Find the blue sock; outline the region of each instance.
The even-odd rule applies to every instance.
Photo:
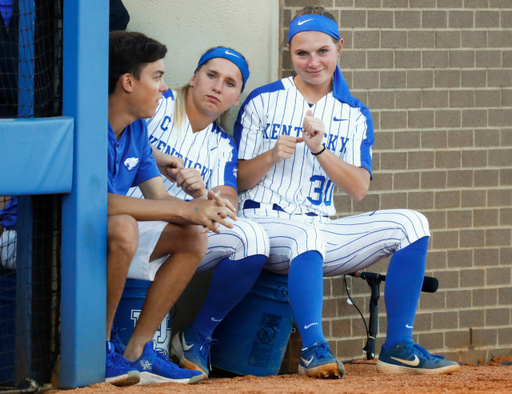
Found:
[[[316,341],[325,340],[322,328],[323,286],[323,260],[321,254],[316,251],[310,251],[302,254],[293,259],[290,266],[288,277],[288,289],[290,302],[295,320],[301,336],[302,344],[302,348],[306,348],[312,346]]]
[[[414,321],[425,273],[426,259],[429,237],[423,237],[403,249],[396,252],[392,256],[386,276],[385,295],[385,302],[387,314],[387,335],[385,343],[385,348],[389,350],[394,347],[405,342],[413,343],[412,334]]]
[[[211,336],[213,331],[222,320],[228,313],[249,291],[257,279],[266,260],[266,256],[262,255],[255,255],[236,261],[226,258],[218,265],[213,275],[207,297],[198,315],[192,324],[192,328],[197,329],[207,336]]]

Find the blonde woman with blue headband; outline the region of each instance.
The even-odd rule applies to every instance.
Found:
[[[153,147],[153,155],[165,177],[164,184],[172,197],[181,200],[207,199],[209,191],[217,193],[220,200],[236,209],[238,204],[237,189],[237,172],[238,154],[233,140],[223,129],[230,107],[238,103],[242,92],[249,77],[249,69],[245,58],[238,52],[230,48],[218,47],[209,50],[201,57],[189,83],[177,90],[165,91],[154,116],[146,120],[150,142]],[[228,216],[227,221],[232,222],[233,228],[222,226],[216,231],[208,232],[208,248],[205,256],[198,265],[197,272],[215,269],[207,298],[194,322],[184,330],[173,336],[172,343],[172,352],[179,357],[181,367],[202,372],[205,379],[209,376],[210,347],[214,330],[227,314],[248,292],[258,277],[269,252],[268,236],[259,225],[247,219],[232,220]],[[141,268],[152,272],[158,269],[158,261]],[[129,190],[128,195],[136,197],[143,196],[139,188]],[[151,226],[151,222],[142,224]],[[141,269],[140,265],[133,268]]]
[[[382,348],[377,366],[379,372],[394,374],[428,374],[451,373],[459,370],[458,364],[429,353],[413,341],[412,336],[415,315],[423,282],[430,233],[427,219],[420,213],[405,209],[381,210],[344,218],[330,219],[336,212],[333,202],[333,191],[336,187],[356,201],[362,200],[368,192],[372,175],[372,148],[374,137],[372,117],[367,107],[352,95],[337,64],[343,45],[335,18],[321,7],[305,7],[289,24],[288,47],[296,75],[259,88],[252,92],[240,109],[234,135],[239,149],[239,216],[253,220],[264,228],[270,238],[270,256],[263,269],[287,275],[290,304],[302,339],[302,350],[299,373],[317,378],[341,378],[344,373],[343,364],[334,357],[322,329],[323,277],[347,274],[367,268],[383,258],[392,255],[386,278],[385,299],[387,315],[387,336]]]

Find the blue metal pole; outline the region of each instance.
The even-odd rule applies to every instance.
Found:
[[[73,116],[75,125],[74,142],[73,183],[71,194],[63,196],[62,253],[61,359],[60,386],[68,388],[93,384],[104,380],[105,373],[106,289],[106,234],[107,212],[107,172],[108,72],[108,25],[109,3],[104,0],[64,0],[63,116]]]
[[[34,43],[35,21],[35,15],[34,0],[19,0],[19,7],[20,16],[19,21],[19,30],[18,43],[19,47],[18,80],[18,115],[21,117],[33,117],[34,113]]]

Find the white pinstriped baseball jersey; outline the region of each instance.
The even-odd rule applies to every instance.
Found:
[[[192,167],[200,171],[207,188],[212,189],[218,186],[229,186],[237,190],[237,150],[232,138],[215,123],[211,124],[203,130],[193,133],[187,117],[182,130],[178,130],[172,121],[175,109],[175,92],[170,90],[165,92],[154,117],[147,120],[147,124],[150,143],[164,153],[183,158],[185,162],[185,167]],[[241,218],[233,223],[233,230],[222,226],[220,234],[209,231],[208,251],[198,267],[198,271],[206,270],[215,268],[224,258],[229,257],[233,260],[239,260],[249,256],[269,254],[269,242],[267,234],[260,226],[249,220]],[[171,195],[186,200],[193,199],[174,183],[163,177],[167,191]],[[128,196],[143,198],[139,187],[129,189]],[[167,257],[150,263],[154,265],[163,263]]]
[[[172,121],[175,108],[175,92],[168,90],[164,95],[154,117],[147,120],[147,124],[150,143],[156,148],[164,153],[185,159],[184,166],[196,168],[201,174],[208,190],[223,185],[232,187],[237,191],[237,181],[236,177],[238,160],[236,147],[231,137],[226,133],[214,122],[204,129],[195,133],[192,132],[190,123],[187,118],[183,130],[178,130]],[[167,191],[171,195],[186,200],[193,199],[174,183],[163,177]],[[142,194],[139,188],[132,188],[127,195],[141,198]]]
[[[257,185],[239,195],[239,215],[257,222],[264,228],[270,238],[270,256],[265,265],[266,269],[283,274],[287,273],[291,262],[295,257],[308,251],[317,251],[322,255],[324,276],[333,276],[360,270],[430,234],[427,220],[423,214],[409,210],[383,210],[332,220],[328,218],[336,212],[332,199],[334,185],[304,143],[297,145],[293,156],[274,166]],[[292,77],[261,87],[250,94],[240,111],[235,128],[235,138],[239,144],[239,159],[251,159],[273,148],[279,136],[285,134],[300,137],[302,132],[302,123],[307,111],[311,108],[314,117],[320,118],[325,125],[324,145],[347,163],[367,169],[372,175],[371,147],[373,143],[373,123],[368,109],[360,102],[351,96],[344,81],[340,81],[341,90],[335,96],[333,90],[315,104],[310,106],[295,86]]]
[[[319,118],[324,122],[326,129],[323,142],[327,148],[347,163],[372,171],[371,148],[373,141],[373,128],[369,112],[365,107],[359,108],[353,107],[335,98],[332,91],[311,107],[294,85],[293,76],[254,90],[241,108],[235,128],[235,138],[239,144],[239,159],[252,159],[274,147],[280,135],[302,136],[302,123],[307,111],[311,109],[314,117]],[[294,214],[311,212],[321,216],[331,216],[335,214],[335,208],[332,202],[334,185],[304,143],[298,143],[293,157],[275,165],[255,187],[240,194],[239,199],[241,208],[246,200],[252,200],[261,203],[261,207],[277,204],[287,213]],[[265,214],[269,216],[277,216],[270,210]]]

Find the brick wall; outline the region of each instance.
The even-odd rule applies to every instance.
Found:
[[[386,208],[407,208],[419,211],[428,217],[432,234],[427,264],[427,274],[439,278],[440,286],[436,294],[422,293],[415,325],[415,340],[430,351],[443,354],[455,360],[472,362],[511,352],[512,338],[511,320],[512,292],[511,280],[512,252],[511,232],[512,222],[512,0],[323,0],[318,2],[329,10],[337,19],[344,42],[340,66],[353,94],[370,108],[375,123],[374,174],[370,192],[363,201],[357,202],[338,192],[334,197],[339,216]],[[365,327],[355,308],[348,304],[342,276],[324,280],[324,333],[341,360],[363,357]],[[298,9],[313,2],[300,0],[281,0],[282,55],[280,73],[284,77],[294,74],[286,44],[288,24]],[[362,279],[347,278],[352,297],[368,319],[369,287]],[[296,362],[300,354],[300,338],[294,333],[283,369]],[[385,304],[381,295],[377,354],[386,332]],[[370,267],[369,271],[386,273],[387,260]]]

